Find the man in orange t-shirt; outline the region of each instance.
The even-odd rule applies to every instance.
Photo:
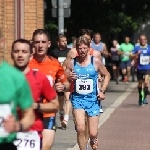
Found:
[[[50,82],[51,86],[52,86],[55,84],[59,84],[60,89],[57,92],[67,91],[68,90],[70,85],[66,78],[63,68],[59,62],[58,61],[58,60],[52,57],[48,57],[47,54],[48,49],[51,45],[49,34],[43,29],[38,29],[34,31],[32,38],[32,43],[34,50],[34,55],[32,59],[29,64],[29,67],[42,73],[45,74]],[[56,116],[55,112],[52,112],[48,113],[43,113],[43,120],[44,128],[43,133],[42,150],[51,150],[52,145],[54,140],[56,127],[55,124],[55,116]],[[47,103],[47,101],[43,99],[43,103]]]

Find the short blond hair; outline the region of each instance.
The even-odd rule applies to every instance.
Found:
[[[89,47],[90,47],[90,43],[88,38],[83,36],[80,36],[76,41],[76,48],[78,48],[80,44],[84,44],[88,46]]]

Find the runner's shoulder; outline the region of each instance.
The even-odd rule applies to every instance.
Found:
[[[25,84],[23,83],[27,80],[26,79],[23,73],[22,73],[17,69],[5,62],[4,61],[2,65],[4,65],[1,67],[4,67],[0,69],[3,69],[3,74],[4,72],[5,76],[9,76],[7,77],[12,80],[14,82],[15,86],[19,86],[18,87],[23,85],[21,84]]]

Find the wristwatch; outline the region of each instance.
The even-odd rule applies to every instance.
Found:
[[[104,95],[105,94],[105,90],[100,90],[100,93],[101,91]]]

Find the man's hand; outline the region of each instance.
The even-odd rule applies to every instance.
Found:
[[[10,116],[6,119],[4,119],[4,128],[7,132],[12,133],[12,132],[16,132],[17,124],[17,122],[14,116],[12,115],[8,115]]]
[[[70,80],[76,80],[77,78],[77,76],[75,72],[73,70],[70,75]]]
[[[137,54],[140,54],[142,51],[143,50],[138,50]]]
[[[63,83],[59,82],[55,84],[55,88],[57,92],[63,92],[65,89],[65,85]]]
[[[105,98],[105,94],[104,94],[101,92],[99,92],[97,96],[99,100],[104,100]]]

